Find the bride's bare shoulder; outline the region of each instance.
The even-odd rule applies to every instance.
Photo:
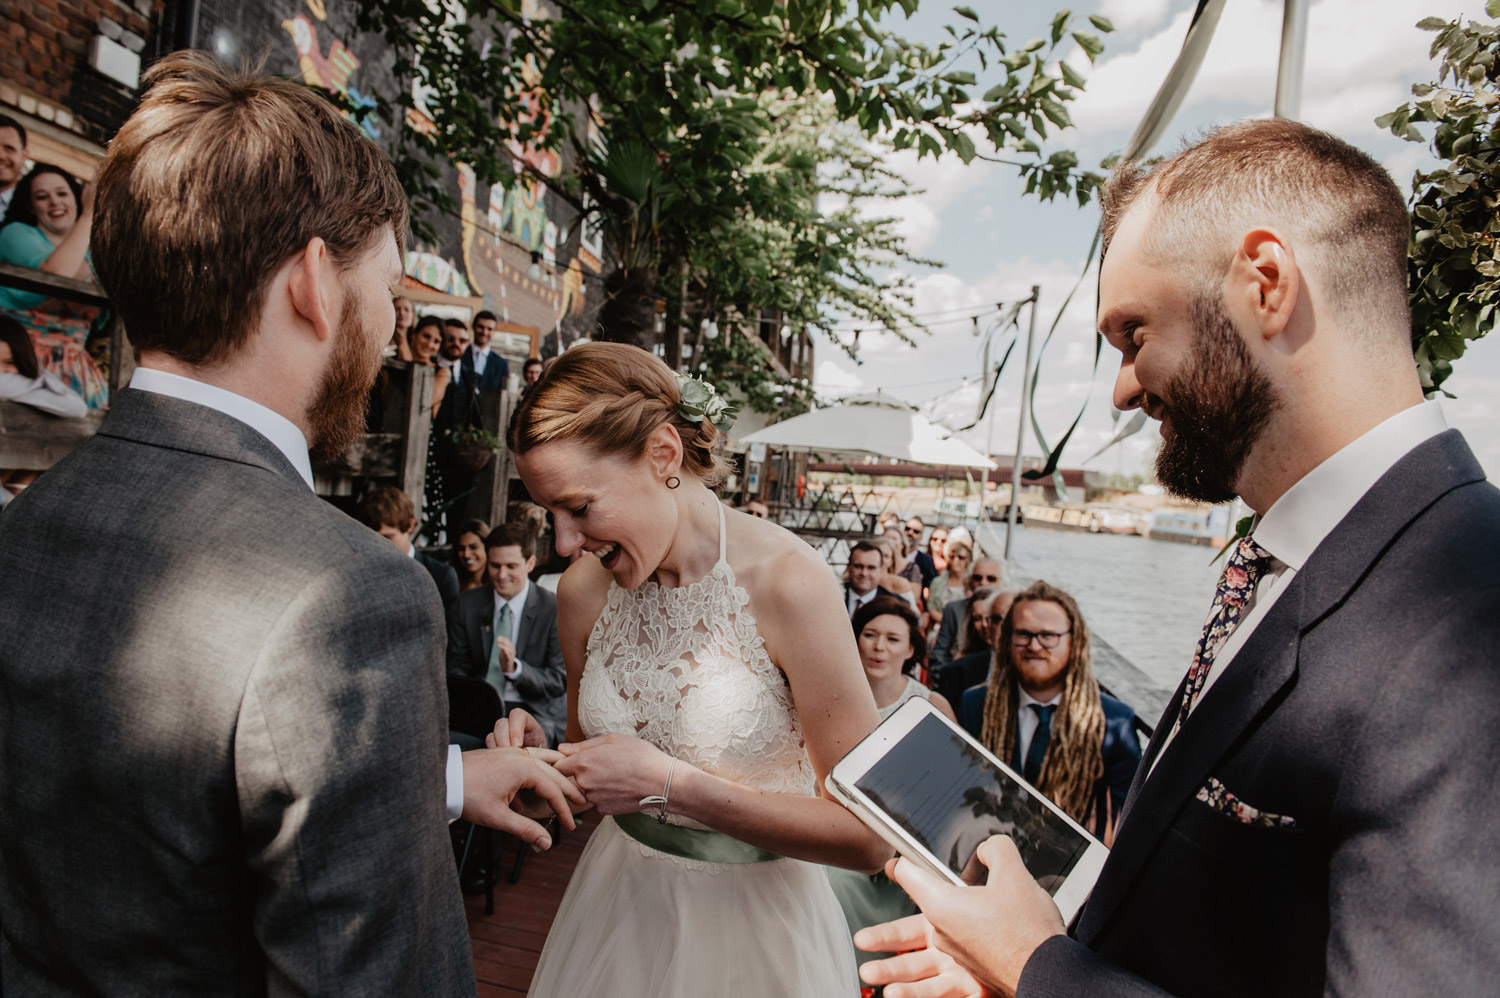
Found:
[[[593,620],[597,618],[607,600],[611,575],[594,556],[586,554],[568,567],[559,581],[557,592],[560,615],[577,620],[587,620],[591,626]]]
[[[829,588],[837,584],[832,571],[820,554],[803,539],[775,523],[732,510],[728,515],[729,557],[737,579],[754,598],[765,589],[783,593],[808,587]]]

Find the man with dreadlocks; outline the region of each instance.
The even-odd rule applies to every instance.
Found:
[[[1101,691],[1092,674],[1089,631],[1071,595],[1041,580],[1021,592],[1000,624],[985,701],[980,740],[987,748],[1108,845],[1112,841],[1114,826],[1139,763],[1142,753],[1134,731],[1134,710]]]

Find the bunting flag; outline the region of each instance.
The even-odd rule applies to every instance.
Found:
[[[1122,164],[1139,159],[1157,143],[1165,132],[1198,72],[1225,5],[1225,0],[1199,0],[1179,54],[1120,158]],[[1047,444],[1036,416],[1035,401],[1041,358],[1074,295],[1086,277],[1103,234],[1100,227],[1095,232],[1082,272],[1059,309],[1037,354],[1031,377],[1030,407],[1032,428],[1041,450],[1047,457],[1043,468],[1026,471],[1023,476],[1031,482],[1051,476],[1057,495],[1064,503],[1068,501],[1067,489],[1057,468],[1064,450],[1087,408],[1103,347],[1102,336],[1095,332],[1094,357],[1089,386],[1079,413],[1054,449]],[[1139,412],[1106,446],[1089,458],[1094,457],[1141,429],[1146,423]]]

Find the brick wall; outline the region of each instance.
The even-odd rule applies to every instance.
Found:
[[[158,29],[166,4],[165,0],[137,0],[133,5],[119,0],[11,0],[0,7],[0,103],[96,142],[105,142],[128,116],[135,103],[134,90],[93,69],[89,63],[90,40],[101,32],[101,20],[106,19],[118,27],[119,37],[139,39],[143,63],[157,50]]]

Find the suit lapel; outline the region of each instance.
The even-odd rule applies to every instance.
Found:
[[[533,639],[537,631],[537,618],[539,614],[541,597],[535,582],[529,582],[527,597],[522,610],[520,625],[520,634],[527,639],[527,654],[523,654],[518,646],[518,656],[523,659],[534,658],[528,654],[535,643]]]
[[[496,603],[496,594],[492,586],[485,585],[486,599],[479,604],[482,608],[480,618],[472,623],[477,628],[477,639],[476,646],[480,651],[480,663],[477,678],[485,679],[488,674],[491,648],[495,639],[493,625]]]
[[[1403,529],[1441,496],[1456,488],[1485,478],[1459,433],[1449,430],[1416,447],[1387,472],[1324,539],[1196,707],[1182,729],[1163,752],[1161,745],[1176,718],[1182,692],[1181,686],[1158,725],[1132,785],[1112,850],[1078,925],[1077,938],[1088,945],[1104,931],[1173,820],[1229,752],[1273,710],[1296,679],[1300,636],[1343,602]],[[1159,753],[1155,771],[1145,775]]]

